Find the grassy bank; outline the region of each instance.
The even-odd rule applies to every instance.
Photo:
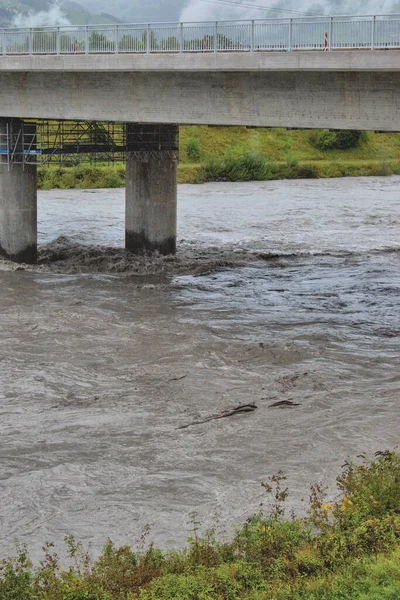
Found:
[[[51,544],[44,547],[44,557],[39,567],[32,567],[25,546],[19,546],[15,557],[4,560],[0,567],[0,599],[5,600],[345,600],[397,600],[400,596],[400,454],[383,452],[372,461],[364,459],[358,464],[346,463],[337,480],[338,497],[329,503],[322,485],[312,485],[307,517],[285,519],[285,503],[288,493],[283,475],[279,473],[262,484],[266,494],[267,510],[248,519],[231,542],[219,542],[213,530],[200,535],[200,525],[194,513],[191,518],[192,532],[187,548],[181,551],[163,552],[150,544],[145,550],[145,533],[141,548],[135,552],[128,547],[117,548],[108,541],[99,559],[93,560],[73,538],[66,538],[71,567],[63,570]]]
[[[345,149],[322,149],[318,143],[318,131],[290,131],[279,129],[247,129],[242,127],[222,128],[194,127],[182,127],[180,131],[180,160],[178,176],[179,183],[201,183],[207,181],[236,181],[363,176],[400,174],[400,134],[379,134],[368,132],[364,134],[356,147]],[[39,185],[40,189],[104,188],[123,187],[125,183],[125,165],[118,164],[113,166],[99,166],[81,165],[69,167],[50,166],[39,168]]]

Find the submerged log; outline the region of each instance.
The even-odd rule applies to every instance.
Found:
[[[300,404],[289,400],[283,400],[274,403],[268,406],[268,408],[283,407],[291,407],[300,406]]]
[[[209,422],[213,420],[224,418],[244,413],[252,412],[258,408],[255,403],[249,403],[251,404],[241,405],[230,409],[226,409],[217,415],[213,415],[203,420],[195,421],[186,425],[181,426],[176,429],[185,429],[192,426],[201,424]]]

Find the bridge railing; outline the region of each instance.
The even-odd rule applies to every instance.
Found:
[[[300,18],[182,23],[164,23],[49,27],[24,29],[18,28],[0,29],[0,55],[58,55],[118,53],[181,53],[194,52],[203,53],[312,50],[328,51],[350,49],[368,49],[372,50],[400,48],[400,14],[391,15],[330,17],[304,17]]]

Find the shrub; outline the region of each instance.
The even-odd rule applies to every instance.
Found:
[[[286,162],[286,170],[285,174],[288,179],[297,179],[298,177],[299,168],[299,164],[298,160],[293,158],[289,158]]]
[[[268,163],[264,155],[257,153],[247,152],[239,155],[228,153],[221,156],[211,156],[201,169],[201,178],[205,181],[225,181],[232,182],[261,181],[275,178],[274,177],[272,166]]]
[[[71,172],[66,172],[62,177],[60,180],[58,188],[62,189],[73,189],[77,187],[77,181],[73,173]]]
[[[305,164],[301,166],[300,166],[298,170],[298,178],[301,179],[314,179],[319,177],[319,175],[318,170],[316,166],[311,164]]]
[[[114,170],[110,170],[110,171],[105,173],[103,179],[104,183],[104,187],[109,188],[117,188],[121,187],[125,184],[124,183],[120,176],[118,172]]]
[[[380,176],[389,176],[393,174],[393,170],[391,167],[391,165],[386,162],[382,162],[379,166],[377,171],[377,175]]]
[[[320,533],[315,539],[315,547],[319,552],[327,568],[344,565],[350,557],[356,557],[384,551],[396,545],[400,539],[400,457],[397,453],[387,452],[378,453],[373,461],[363,458],[362,463],[358,465],[346,461],[343,472],[337,479],[337,486],[342,495],[336,502],[327,504],[325,490],[319,485],[312,486],[310,520]]]
[[[316,147],[322,151],[337,149],[345,150],[346,149],[356,148],[360,143],[360,142],[366,138],[366,133],[358,130],[343,130],[333,131],[325,129],[317,132],[313,139]]]
[[[315,165],[309,164],[299,165],[298,160],[291,158],[287,160],[285,167],[284,176],[288,179],[310,179],[319,177],[318,169]]]
[[[197,162],[201,159],[200,142],[197,138],[189,137],[186,143],[185,150],[188,157],[190,159],[195,162]]]
[[[362,463],[359,465],[346,461],[343,473],[337,479],[338,488],[343,494],[343,501],[340,506],[342,512],[347,515],[349,510],[343,510],[343,502],[350,507],[357,507],[357,513],[364,518],[368,519],[375,518],[381,518],[400,514],[400,455],[389,451],[376,453],[376,460],[370,460],[363,457]]]

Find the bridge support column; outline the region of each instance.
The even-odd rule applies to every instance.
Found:
[[[32,264],[37,262],[37,176],[35,164],[7,164],[7,157],[1,153],[0,158],[0,254],[16,262],[23,262]],[[10,142],[17,139],[17,133],[22,127],[22,121],[15,119],[0,119],[0,149],[6,149],[10,147]],[[32,131],[31,124],[30,126],[30,134]]]
[[[178,132],[178,125],[149,125],[127,124],[126,198],[126,248],[132,252],[138,253],[144,250],[157,251],[165,255],[176,253],[177,191]]]

